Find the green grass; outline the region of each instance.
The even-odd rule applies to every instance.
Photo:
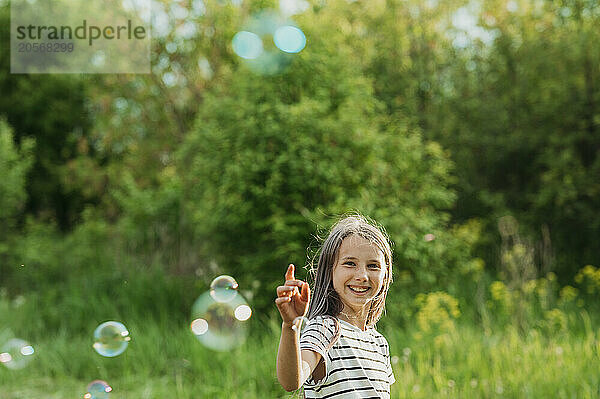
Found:
[[[277,383],[275,369],[279,322],[275,314],[262,320],[251,319],[251,334],[243,345],[228,352],[215,352],[203,347],[190,332],[187,325],[174,325],[139,319],[125,322],[133,337],[130,346],[122,355],[114,358],[102,358],[92,348],[92,333],[72,335],[67,332],[49,333],[33,344],[36,350],[36,356],[27,367],[21,370],[0,369],[0,399],[41,398],[82,398],[87,384],[94,379],[105,379],[113,388],[110,399],[138,398],[288,398],[294,395],[284,391]],[[392,398],[597,398],[600,394],[600,331],[590,325],[580,331],[546,336],[535,330],[520,335],[512,327],[486,333],[480,328],[471,324],[458,325],[455,332],[447,335],[445,340],[430,338],[415,339],[412,331],[396,328],[390,320],[386,320],[382,327],[390,343],[392,357],[398,361],[393,365],[396,381],[392,388]],[[26,334],[15,334],[27,339]]]

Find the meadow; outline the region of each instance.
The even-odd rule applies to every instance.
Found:
[[[139,320],[128,324],[132,340],[127,350],[116,358],[102,358],[92,348],[92,334],[42,334],[43,338],[35,342],[36,354],[28,366],[20,370],[0,369],[0,399],[42,398],[49,399],[82,398],[88,382],[102,378],[112,386],[111,399],[140,398],[284,398],[301,397],[299,393],[286,393],[276,381],[275,364],[279,330],[278,314],[267,317],[252,317],[249,337],[243,345],[226,352],[214,352],[202,346],[191,333],[187,325]],[[391,321],[382,319],[379,326],[389,339],[396,382],[392,387],[392,398],[597,398],[600,393],[600,329],[593,325],[585,310],[568,318],[579,325],[578,330],[549,337],[535,328],[523,334],[512,328],[484,330],[473,324],[457,324],[454,331],[439,338],[417,338],[420,330],[413,327],[400,328]],[[2,309],[12,306],[11,313],[20,311],[3,300]]]

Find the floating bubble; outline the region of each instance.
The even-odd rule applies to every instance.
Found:
[[[303,316],[299,316],[294,319],[292,329],[297,332],[301,335],[304,331],[306,327],[308,324],[308,320],[307,318]]]
[[[106,382],[101,380],[94,380],[89,384],[87,388],[87,392],[84,396],[84,399],[105,399],[109,398],[109,395],[113,388]]]
[[[101,355],[107,357],[114,357],[119,355],[125,351],[131,338],[129,336],[129,332],[123,324],[115,321],[108,321],[99,325],[94,332],[95,343],[93,344],[93,348]]]
[[[232,300],[237,294],[238,284],[234,278],[226,275],[222,275],[217,277],[211,282],[210,289],[210,294],[216,302],[228,302]]]
[[[292,58],[291,54],[280,51],[275,47],[273,39],[276,31],[281,27],[295,25],[292,21],[285,16],[271,10],[264,10],[256,14],[253,14],[244,25],[243,31],[251,33],[255,35],[261,40],[261,51],[256,58],[246,58],[245,62],[251,70],[262,75],[273,75],[282,72],[291,62]]]
[[[427,234],[423,237],[424,241],[429,242],[434,240],[435,239],[435,235],[430,233],[428,234]]]
[[[24,368],[31,360],[35,352],[33,347],[27,342],[21,339],[16,338],[12,338],[5,343],[0,350],[0,363],[4,364],[7,368],[15,370]]]
[[[215,300],[211,292],[207,292],[198,297],[192,308],[192,317],[191,330],[202,344],[208,348],[219,351],[225,351],[230,349],[243,343],[246,337],[247,329],[246,322],[249,318],[251,314],[251,310],[241,295],[237,294],[230,300],[225,302]]]
[[[255,59],[259,57],[263,52],[263,46],[261,38],[256,34],[251,32],[245,31],[239,31],[234,37],[232,41],[232,46],[235,53],[239,56],[245,59]]]
[[[274,33],[273,38],[275,45],[281,50],[287,53],[297,53],[301,51],[305,47],[306,43],[306,38],[303,32],[297,27],[288,25],[279,27]]]

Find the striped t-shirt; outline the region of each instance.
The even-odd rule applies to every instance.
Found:
[[[363,331],[347,322],[337,319],[339,323],[339,339],[335,341],[335,319],[328,317],[317,316],[310,321],[300,338],[300,349],[313,351],[321,354],[325,364],[325,377],[319,381],[314,381],[311,375],[303,385],[305,398],[390,398],[390,385],[394,383],[395,379],[390,363],[389,346],[385,337],[372,328]]]

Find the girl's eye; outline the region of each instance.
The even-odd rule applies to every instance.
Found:
[[[380,266],[376,264],[370,264],[369,267],[373,269],[380,269]]]
[[[348,265],[355,266],[355,263],[350,261],[347,261],[343,264]]]

